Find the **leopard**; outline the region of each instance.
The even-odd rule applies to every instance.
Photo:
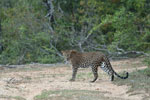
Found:
[[[95,82],[97,80],[98,76],[98,69],[99,67],[110,76],[110,81],[113,81],[114,80],[114,76],[116,76],[122,79],[127,79],[129,75],[127,71],[126,74],[126,76],[121,76],[115,72],[107,56],[103,53],[98,51],[90,52],[79,52],[75,50],[65,50],[60,52],[62,53],[62,54],[64,58],[65,59],[71,63],[72,67],[72,78],[68,81],[75,81],[76,75],[79,67],[80,68],[86,68],[91,67],[93,75],[94,75],[94,79],[91,81],[89,82]]]

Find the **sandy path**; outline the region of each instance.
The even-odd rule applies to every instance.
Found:
[[[27,100],[34,100],[34,98],[35,96],[40,94],[43,90],[61,90],[65,89],[80,90],[90,90],[103,92],[105,97],[118,97],[123,99],[124,100],[140,100],[142,99],[142,95],[137,95],[129,96],[129,94],[127,94],[127,92],[129,88],[128,86],[118,86],[113,84],[113,82],[110,82],[108,78],[104,72],[100,70],[99,69],[99,74],[104,76],[99,76],[99,79],[94,83],[92,83],[88,82],[92,79],[90,79],[86,76],[83,75],[84,78],[77,78],[75,82],[71,82],[67,81],[69,80],[72,73],[71,68],[65,65],[56,67],[45,67],[40,70],[19,71],[8,71],[8,73],[6,68],[6,72],[1,71],[0,74],[0,95],[3,96],[19,96],[24,98]],[[140,66],[132,68],[130,68],[132,62],[133,63],[137,64],[136,63],[130,60],[127,60],[123,61],[116,61],[112,62],[112,64],[117,72],[126,70],[130,72],[136,69],[142,69],[146,67],[147,66]],[[91,69],[82,69],[78,71],[80,72],[78,73],[84,73],[85,71],[88,73],[92,72],[89,70]],[[119,66],[124,64],[128,64],[129,66],[124,68]],[[0,99],[1,100],[10,100],[7,98],[2,98],[4,99]],[[32,67],[30,66],[25,66],[28,67]],[[33,67],[36,68],[36,66]]]

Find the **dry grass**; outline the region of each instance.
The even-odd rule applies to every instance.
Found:
[[[72,71],[71,68],[67,65],[62,64],[52,65],[54,66],[48,65],[26,65],[23,67],[11,68],[5,68],[1,69],[0,74],[0,100],[142,100],[143,97],[145,100],[150,97],[149,96],[148,94],[149,90],[149,74],[143,74],[145,73],[149,73],[144,70],[141,70],[147,67],[145,66],[141,63],[142,59],[137,58],[135,59],[128,59],[124,60],[114,61],[111,62],[114,67],[115,71],[121,73],[125,70],[130,72],[130,75],[128,79],[124,80],[122,80],[117,78],[116,77],[114,82],[110,82],[109,77],[101,70],[99,70],[99,79],[94,83],[90,83],[89,81],[93,79],[93,75],[90,68],[88,69],[79,69],[77,76],[77,78],[75,82],[71,82],[67,81],[71,78]],[[140,90],[141,92],[138,91]]]

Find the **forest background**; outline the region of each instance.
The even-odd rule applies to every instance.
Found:
[[[111,58],[121,58],[134,57],[143,55],[146,56],[145,61],[150,66],[150,60],[149,56],[150,50],[150,0],[0,0],[0,64],[15,64],[38,63],[54,63],[63,61],[63,58],[61,54],[61,50],[74,49],[82,52],[87,51],[99,51],[103,52]]]

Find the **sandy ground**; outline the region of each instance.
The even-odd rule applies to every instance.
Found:
[[[127,92],[128,91],[130,87],[126,86],[118,86],[114,84],[110,81],[108,76],[103,71],[99,69],[99,79],[94,83],[90,83],[89,81],[93,79],[93,76],[89,78],[87,75],[83,75],[81,73],[91,73],[91,69],[90,68],[86,69],[79,69],[78,75],[79,73],[83,76],[81,78],[78,76],[75,82],[71,82],[67,81],[71,78],[72,71],[70,66],[69,68],[69,65],[62,64],[58,64],[55,66],[49,66],[43,67],[46,65],[41,65],[33,64],[31,65],[26,65],[25,68],[17,68],[7,69],[5,68],[0,70],[0,100],[17,100],[12,98],[7,98],[10,97],[15,97],[17,96],[25,98],[27,100],[34,100],[35,96],[40,94],[44,90],[62,90],[66,89],[73,90],[86,90],[99,91],[104,93],[104,96],[109,97],[118,97],[123,99],[124,100],[141,100],[142,98],[142,94],[130,96]],[[130,60],[111,61],[112,65],[116,72],[121,72],[126,71],[130,72],[137,69],[142,69],[147,67],[139,63],[140,60],[132,59],[128,59]],[[114,80],[117,82],[118,78]]]

